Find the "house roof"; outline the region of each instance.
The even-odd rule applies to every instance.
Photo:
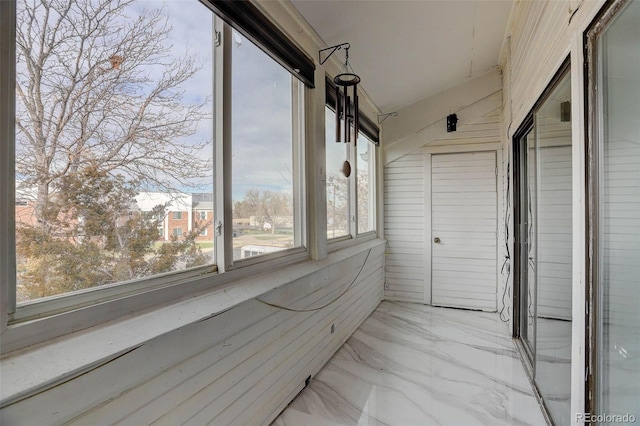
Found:
[[[213,209],[213,202],[195,202],[194,200],[193,209],[196,210],[203,210],[212,211]]]

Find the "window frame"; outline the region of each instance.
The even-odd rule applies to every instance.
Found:
[[[294,146],[294,201],[300,207],[294,212],[297,221],[299,246],[274,253],[233,262],[233,225],[231,207],[231,168],[226,165],[231,156],[231,48],[233,41],[231,26],[213,11],[214,53],[213,69],[214,79],[213,119],[214,123],[214,203],[212,215],[214,250],[213,263],[184,270],[168,272],[140,279],[120,282],[58,295],[28,301],[17,306],[16,299],[15,206],[15,147],[16,15],[17,0],[0,1],[0,29],[3,33],[0,43],[0,58],[6,59],[6,65],[0,68],[0,121],[5,143],[0,144],[0,194],[5,201],[0,208],[4,219],[0,231],[0,331],[3,343],[0,349],[2,355],[76,331],[169,303],[179,298],[211,290],[239,277],[272,270],[283,265],[310,259],[307,239],[309,223],[305,168],[305,142],[308,108],[305,99],[309,96],[311,85],[292,73],[294,104],[293,122]],[[222,274],[233,269],[238,269],[232,274]],[[208,10],[215,9],[203,3]],[[219,49],[216,40],[220,40]]]
[[[368,178],[368,197],[367,201],[368,207],[368,215],[372,216],[367,219],[371,222],[372,228],[362,232],[359,231],[360,227],[360,219],[359,214],[357,192],[356,195],[356,231],[357,237],[371,233],[376,233],[377,215],[376,203],[377,181],[377,151],[375,148],[377,146],[366,134],[361,133],[362,138],[372,145],[369,150],[367,163],[370,164]],[[357,148],[356,146],[356,164],[358,159]],[[356,182],[356,190],[357,188],[357,173],[354,179]]]
[[[345,234],[333,237],[329,237],[329,198],[327,195],[327,185],[326,181],[328,177],[329,168],[327,164],[327,158],[326,154],[328,150],[327,148],[330,144],[334,146],[338,145],[345,149],[345,160],[351,163],[352,157],[352,153],[350,149],[348,149],[350,144],[346,144],[335,142],[331,136],[335,132],[331,132],[327,135],[325,135],[325,160],[324,165],[326,177],[325,178],[324,193],[327,198],[326,203],[327,208],[326,210],[325,219],[327,227],[327,240],[329,244],[337,242],[352,240],[354,237],[351,232],[352,202],[352,195],[354,188],[352,188],[352,179],[346,177],[346,199],[346,232]],[[328,111],[335,117],[335,110],[328,104],[324,108],[325,118]],[[325,121],[325,129],[326,127],[326,119]]]
[[[233,248],[232,176],[233,158],[233,134],[230,122],[224,123],[226,133],[223,139],[224,162],[221,166],[223,170],[224,202],[226,207],[223,212],[225,232],[229,237],[224,247],[224,269],[220,272],[294,256],[299,258],[301,254],[309,257],[308,241],[307,237],[309,224],[306,219],[308,202],[306,188],[305,135],[307,110],[305,110],[306,100],[310,87],[302,80],[297,79],[295,75],[291,74],[292,115],[291,119],[292,131],[292,174],[294,221],[294,247],[278,251],[245,258],[234,259]],[[234,28],[229,25],[224,25],[225,34],[223,41],[225,55],[224,60],[225,66],[230,67],[230,71],[224,74],[224,88],[231,88],[232,84],[231,80],[233,67],[232,50]],[[260,44],[254,43],[250,37],[249,42],[253,43],[260,49]],[[230,98],[224,101],[232,103]]]

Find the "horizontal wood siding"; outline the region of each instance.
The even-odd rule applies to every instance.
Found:
[[[406,155],[386,165],[384,171],[384,216],[385,236],[387,240],[385,298],[389,300],[423,302],[424,298],[425,265],[424,230],[424,206],[425,202],[424,173],[424,158],[421,150],[414,153]]]
[[[500,110],[496,110],[491,113],[486,115],[475,122],[468,124],[454,132],[447,133],[444,137],[429,143],[429,146],[475,145],[479,145],[489,143],[495,143],[500,141],[500,118],[501,120]]]
[[[382,298],[384,257],[383,246],[379,245],[370,252],[365,252],[339,262],[264,296],[264,302],[299,310],[322,308],[309,312],[295,312],[270,306],[253,299],[214,317],[175,331],[152,340],[130,352],[75,379],[5,408],[2,413],[3,424],[43,425],[70,422],[77,424],[127,424],[131,425],[156,424],[269,424],[302,388],[307,377],[315,374],[379,303]]]
[[[509,66],[513,75],[518,77],[513,79],[509,88],[510,99],[513,103],[511,107],[515,116],[520,120],[527,114],[550,80],[568,52],[569,42],[572,33],[567,30],[570,17],[568,3],[564,1],[528,1],[515,4],[512,19],[511,42],[511,62]]]

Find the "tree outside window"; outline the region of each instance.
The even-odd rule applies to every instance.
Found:
[[[142,209],[135,199],[142,192],[189,193],[212,185],[211,132],[207,135],[205,123],[211,120],[211,92],[202,96],[203,81],[211,80],[212,61],[210,44],[201,49],[185,44],[185,31],[197,26],[204,33],[211,33],[211,18],[197,2],[174,6],[136,0],[41,0],[17,2],[16,48],[16,192],[23,205],[16,208],[17,289],[18,302],[121,281],[126,281],[177,269],[211,262],[194,241],[200,230],[194,229],[166,241],[158,234],[172,200]]]

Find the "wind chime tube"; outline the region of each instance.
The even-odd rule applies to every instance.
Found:
[[[337,144],[341,142],[341,94],[340,87],[336,85],[336,92],[335,111],[336,117],[335,115],[336,140]]]
[[[345,111],[346,109],[344,124],[345,142],[350,144],[351,140],[351,136],[352,110],[351,99],[348,95],[348,87],[345,87]]]
[[[357,84],[353,86],[354,108],[354,116],[353,120],[354,136],[353,138],[354,142],[354,146],[357,146],[357,141],[359,133],[359,110],[357,88]]]

